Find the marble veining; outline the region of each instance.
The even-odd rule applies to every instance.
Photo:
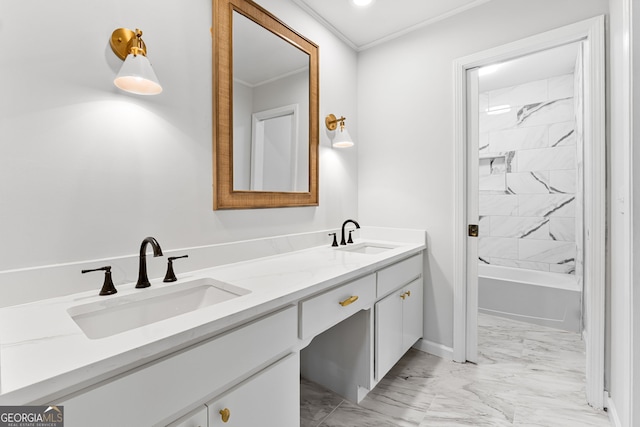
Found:
[[[517,160],[517,172],[548,170],[575,170],[576,158],[576,151],[575,146],[562,146],[556,147],[535,149],[518,151],[516,156]]]
[[[352,427],[373,426],[478,426],[601,427],[610,425],[605,412],[595,410],[587,405],[585,395],[585,360],[584,343],[578,334],[479,313],[478,350],[478,364],[458,364],[411,348],[360,405],[356,405],[315,384],[301,379],[301,427],[347,426]]]
[[[523,126],[528,125],[532,126],[553,121],[559,122],[573,119],[574,109],[573,98],[566,98],[542,103],[536,103],[523,106],[516,112],[516,126]]]
[[[490,149],[489,152],[502,152],[506,151],[548,147],[549,143],[549,126],[533,126],[535,127],[518,128],[514,128],[490,132],[487,137]]]
[[[479,239],[480,256],[484,263],[573,274],[577,269],[557,262],[573,257],[566,251],[550,253],[547,241],[578,242],[576,228],[581,226],[581,197],[577,192],[579,184],[577,179],[581,161],[581,133],[579,127],[582,101],[579,93],[574,94],[575,74],[566,74],[480,94],[484,108],[480,113],[481,143],[481,156],[479,168],[479,212],[482,217]],[[493,158],[505,158],[504,181],[501,169],[494,168],[486,160]],[[489,108],[507,104],[512,108],[503,114],[489,114]],[[517,244],[519,239],[538,241],[525,246]],[[551,219],[566,219],[566,221],[551,221]],[[524,251],[524,247],[538,252]]]
[[[549,194],[551,190],[550,180],[548,172],[540,171],[535,172],[513,173],[507,175],[507,188],[511,194]]]

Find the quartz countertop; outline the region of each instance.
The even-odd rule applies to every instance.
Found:
[[[133,283],[118,286],[118,293],[110,296],[98,296],[95,290],[0,309],[0,405],[45,404],[103,380],[206,339],[242,323],[269,313],[342,283],[375,271],[424,250],[425,243],[367,240],[367,243],[395,246],[377,254],[364,254],[327,246],[317,247],[185,273],[177,272],[178,281],[170,284],[163,283],[161,278],[150,281],[153,287],[173,287],[198,278],[210,278],[246,289],[250,294],[100,339],[89,339],[66,311],[71,307],[147,291],[135,288]]]

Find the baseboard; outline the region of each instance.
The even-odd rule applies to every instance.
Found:
[[[622,424],[616,410],[615,404],[611,397],[607,397],[606,401],[607,411],[610,422],[613,427],[622,427]]]
[[[413,347],[417,349],[425,352],[439,357],[448,360],[453,360],[453,348],[445,346],[444,345],[427,340],[421,339],[416,342]]]

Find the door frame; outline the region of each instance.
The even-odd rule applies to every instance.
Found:
[[[587,401],[592,407],[600,409],[604,406],[605,293],[605,264],[606,178],[605,145],[606,141],[605,102],[605,37],[604,16],[595,17],[458,59],[454,61],[454,121],[455,125],[454,134],[455,151],[454,164],[454,303],[453,360],[464,363],[467,359],[467,342],[469,334],[477,334],[477,324],[470,313],[477,313],[477,301],[468,300],[467,279],[467,160],[467,112],[466,74],[469,69],[507,60],[570,43],[584,41],[585,70],[585,93],[584,166],[584,206],[585,218],[584,263],[585,311],[584,315],[588,323],[583,334],[586,346],[586,363]]]

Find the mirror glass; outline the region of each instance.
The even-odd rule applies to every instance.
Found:
[[[251,0],[214,0],[214,164],[214,209],[230,209],[309,206],[318,205],[318,46],[294,31]]]
[[[308,167],[309,139],[308,127],[309,107],[309,55],[234,10],[233,18],[233,190],[278,191],[282,192],[309,191]]]

